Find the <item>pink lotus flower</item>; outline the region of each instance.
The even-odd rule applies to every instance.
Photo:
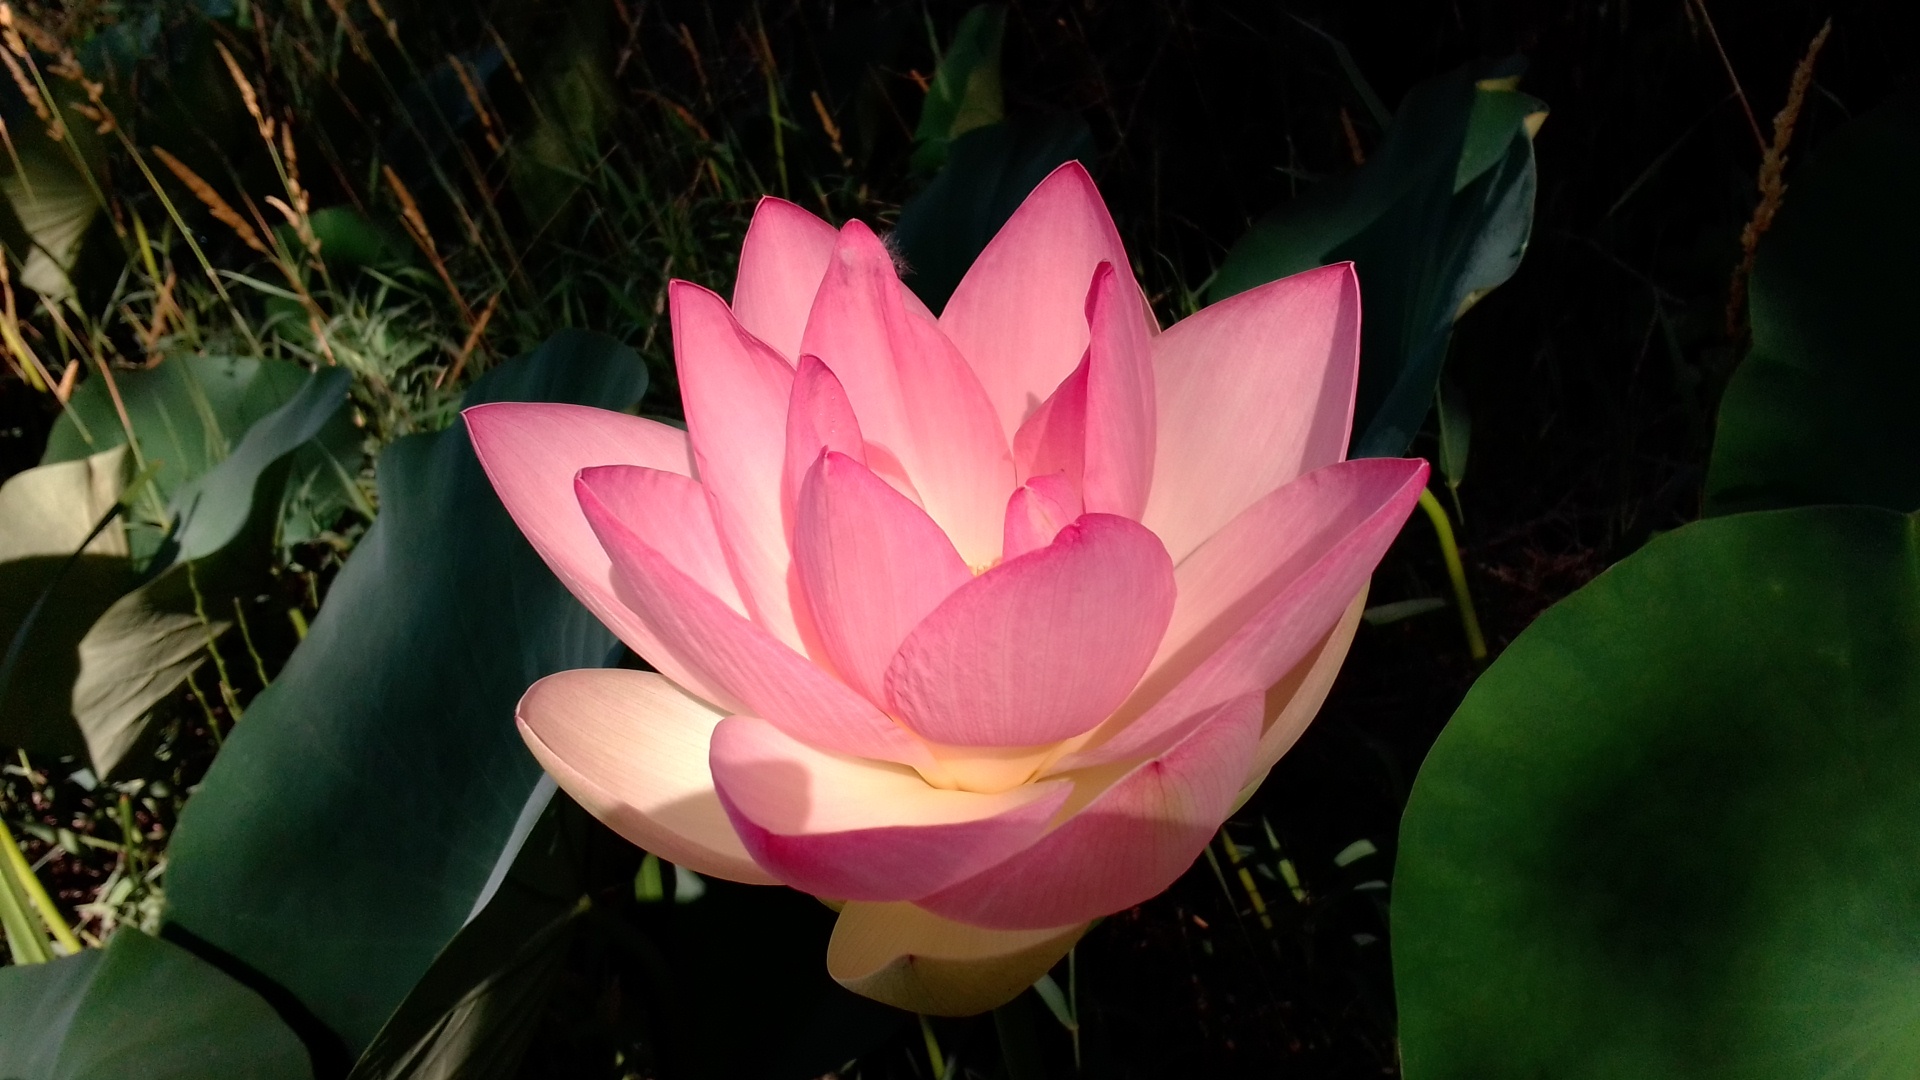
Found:
[[[570,670],[538,681],[519,704],[519,727],[539,761],[575,799],[636,844],[700,873],[742,882],[786,884],[842,905],[827,959],[832,974],[855,991],[920,1012],[973,1013],[1008,1001],[1065,953],[1091,920],[1150,899],[1185,870],[1316,713],[1351,640],[1369,576],[1425,486],[1424,461],[1346,460],[1357,364],[1360,298],[1350,265],[1313,270],[1228,299],[1162,332],[1137,286],[1115,229],[1087,173],[1071,163],[1044,180],[981,255],[937,318],[903,286],[883,241],[857,220],[837,230],[787,201],[763,199],[745,239],[732,303],[689,282],[670,286],[671,323],[688,431],[623,414],[555,404],[487,404],[465,413],[475,447],[508,510],[557,575],[657,672]]]

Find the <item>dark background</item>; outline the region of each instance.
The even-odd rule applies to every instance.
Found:
[[[1568,0],[1556,3],[1354,0],[1174,3],[1023,0],[1009,4],[1004,66],[1009,114],[1072,111],[1092,127],[1096,150],[1089,164],[1166,322],[1256,218],[1319,181],[1349,171],[1382,137],[1327,38],[1337,39],[1389,109],[1414,84],[1467,62],[1525,55],[1524,89],[1552,108],[1535,144],[1540,184],[1531,247],[1517,274],[1461,320],[1447,367],[1472,417],[1471,454],[1456,521],[1472,591],[1494,656],[1541,611],[1659,532],[1696,518],[1718,397],[1742,350],[1726,316],[1740,233],[1757,203],[1756,171],[1794,67],[1825,20],[1834,23],[1798,124],[1786,177],[1840,125],[1915,81],[1916,5],[1898,0]],[[1073,972],[1084,1075],[1144,1078],[1397,1076],[1386,912],[1396,823],[1420,759],[1477,673],[1454,613],[1445,609],[1384,626],[1364,626],[1321,718],[1228,827],[1244,865],[1220,844],[1165,897],[1104,921],[1077,950]],[[641,126],[645,94],[671,94],[705,124],[734,132],[756,176],[773,176],[766,99],[748,27],[763,27],[792,101],[817,88],[849,130],[844,154],[797,136],[785,147],[792,177],[819,179],[827,209],[887,220],[922,182],[906,165],[920,94],[909,73],[933,70],[927,29],[946,41],[967,4],[516,2],[443,9],[426,1],[385,5],[420,34],[419,53],[472,48],[492,23],[527,57],[568,34],[592,34],[639,57],[614,84]],[[604,954],[581,953],[525,1075],[571,1075],[567,1050],[617,978]],[[1375,577],[1371,603],[1450,596],[1431,528],[1417,514]],[[36,462],[53,416],[46,396],[0,381],[0,474]],[[935,1023],[933,1032],[964,1075],[1007,1075],[993,1018]],[[1054,1077],[1074,1076],[1074,1042],[1030,994],[999,1022],[1032,1036]],[[910,1022],[859,1059],[860,1077],[929,1076],[922,1032]],[[627,337],[660,365],[661,410],[674,408],[663,343],[649,329],[587,304],[587,325]],[[373,127],[361,148],[342,142],[347,177],[382,144]],[[103,5],[65,5],[70,20],[109,18]],[[342,197],[313,169],[317,206]],[[680,26],[700,47],[700,71],[681,42]],[[709,285],[725,283],[728,267],[705,267]],[[1431,427],[1412,452],[1435,453]]]

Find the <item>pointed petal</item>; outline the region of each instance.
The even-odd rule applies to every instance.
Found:
[[[1004,502],[1015,485],[1010,451],[987,398],[961,355],[931,318],[907,305],[889,253],[868,228],[856,220],[844,228],[814,306],[803,341],[803,352],[818,356],[839,376],[869,445],[898,460],[927,510],[970,564],[985,566],[998,556]]]
[[[794,373],[785,360],[743,330],[717,294],[677,279],[668,288],[677,372],[695,460],[748,609],[755,621],[788,646],[801,647],[788,590],[789,557],[781,511],[781,484],[784,466],[786,415]]]
[[[833,450],[865,465],[864,443],[858,423],[838,378],[816,356],[802,356],[794,377],[786,421],[786,445],[781,495],[789,541],[792,537],[795,503],[806,475],[819,459],[823,450]]]
[[[960,746],[1027,747],[1071,737],[1093,728],[1128,696],[1157,646],[1175,604],[1173,568],[1157,538],[1136,522],[1110,515],[1086,515],[1060,532],[1051,545],[996,567],[958,589],[906,638],[887,673],[887,689],[896,716],[929,741]]]
[[[1017,478],[1023,483],[1036,476],[1059,475],[1078,491],[1083,483],[1086,463],[1088,364],[1084,359],[1026,419],[1014,436],[1013,449]]]
[[[797,359],[805,324],[838,235],[834,227],[793,203],[767,195],[759,202],[743,242],[731,308],[741,325],[791,363]]]
[[[1211,305],[1157,337],[1152,345],[1157,405],[1157,458],[1144,521],[1162,537],[1177,562],[1254,501],[1293,478],[1344,458],[1351,424],[1359,350],[1360,298],[1351,264],[1337,264],[1285,278]]]
[[[1185,720],[1216,701],[1264,691],[1280,680],[1315,647],[1366,583],[1423,490],[1429,469],[1423,460],[1358,459],[1325,467],[1280,488],[1245,511],[1176,568],[1180,599],[1156,659],[1129,701],[1088,744],[1052,767],[1059,771],[1150,754],[1180,737]]]
[[[1129,275],[1124,279],[1105,262],[1096,273],[1086,306],[1091,336],[1087,360],[1085,467],[1082,485],[1087,511],[1116,514],[1139,520],[1146,506],[1154,469],[1157,423],[1149,325],[1138,314],[1138,289]]]
[[[1060,473],[1034,477],[1014,493],[1009,502],[1003,536],[1003,560],[1010,560],[1050,545],[1061,530],[1083,514],[1079,490]]]
[[[816,895],[855,900],[908,900],[961,879],[1002,860],[1038,838],[1071,789],[1067,783],[1028,785],[993,794],[933,788],[912,769],[818,751],[754,717],[729,717],[714,730],[709,760],[720,799],[753,859],[792,886]]]
[[[1139,904],[1164,890],[1190,866],[1225,818],[1246,776],[1246,766],[1259,737],[1262,698],[1256,692],[1213,705],[1191,727],[1191,734],[1163,755],[1127,770],[1104,788],[1102,775],[1076,777],[1076,794],[1060,827],[1003,862],[967,880],[916,901],[922,907],[953,920],[995,929],[1039,929],[1099,917]],[[1082,788],[1099,791],[1081,807]]]
[[[884,679],[887,667],[906,635],[956,589],[973,579],[970,570],[932,519],[852,457],[825,450],[803,484],[796,516],[795,568],[797,582],[826,656],[847,683],[877,704],[885,702]]]
[[[865,699],[737,613],[674,566],[613,513],[595,485],[614,477],[589,471],[575,485],[581,509],[612,560],[618,596],[652,627],[674,656],[718,692],[709,701],[727,712],[747,712],[764,717],[800,738],[829,749],[912,764],[932,761],[924,746]]]
[[[1092,179],[1078,162],[1068,162],[1054,171],[1034,189],[972,265],[940,316],[941,325],[978,376],[1006,433],[1016,432],[1033,408],[1069,374],[1082,357],[1090,341],[1085,304],[1089,284],[1100,262],[1110,262],[1136,298],[1138,293],[1123,245]],[[1151,329],[1152,315],[1140,297],[1140,320]]]
[[[938,1016],[970,1016],[1004,1005],[1032,985],[1068,952],[1091,925],[1085,922],[1051,929],[1012,931],[990,930],[951,921],[908,903],[849,902],[841,911],[828,946],[827,963],[830,975],[848,990],[907,1011]]]
[[[1290,749],[1318,713],[1332,687],[1348,651],[1364,611],[1367,591],[1363,588],[1327,635],[1278,683],[1266,692],[1262,734],[1247,779],[1235,801],[1234,811],[1250,799],[1276,763]]]
[[[746,610],[729,568],[725,549],[713,520],[710,502],[702,485],[688,476],[641,466],[607,465],[580,470],[610,512],[672,565],[744,617]]]
[[[711,733],[723,715],[684,693],[659,674],[618,669],[586,669],[561,672],[536,681],[519,702],[516,718],[523,737],[543,768],[586,809],[631,842],[674,863],[706,875],[753,884],[775,884],[778,880],[754,863],[731,826],[715,792],[707,758]]]
[[[583,468],[624,462],[691,476],[693,461],[685,432],[664,424],[611,411],[574,405],[543,403],[497,403],[472,407],[463,414],[475,452],[512,519],[557,577],[607,627],[674,682],[711,702],[719,700],[719,690],[665,647],[653,625],[628,608],[614,593],[609,559],[582,512],[574,493],[574,476]]]

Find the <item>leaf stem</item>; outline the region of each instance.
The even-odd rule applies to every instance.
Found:
[[[1484,661],[1489,653],[1477,618],[1451,523],[1444,509],[1429,488],[1420,494],[1419,504],[1433,525],[1455,596],[1471,658],[1476,662]]]

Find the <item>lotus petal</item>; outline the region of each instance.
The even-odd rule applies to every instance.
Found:
[[[724,715],[684,693],[660,674],[619,669],[585,669],[555,673],[535,683],[518,703],[517,720],[523,737],[543,768],[586,809],[631,842],[674,863],[706,875],[753,884],[776,884],[774,877],[754,863],[731,826],[715,792],[707,758],[711,733]]]
[[[1069,783],[1031,784],[992,794],[934,788],[910,768],[819,751],[762,719],[730,716],[714,730],[710,753],[711,772],[722,804],[753,859],[788,884],[814,894],[854,900],[908,900],[975,874],[1036,840],[1070,792]]]

